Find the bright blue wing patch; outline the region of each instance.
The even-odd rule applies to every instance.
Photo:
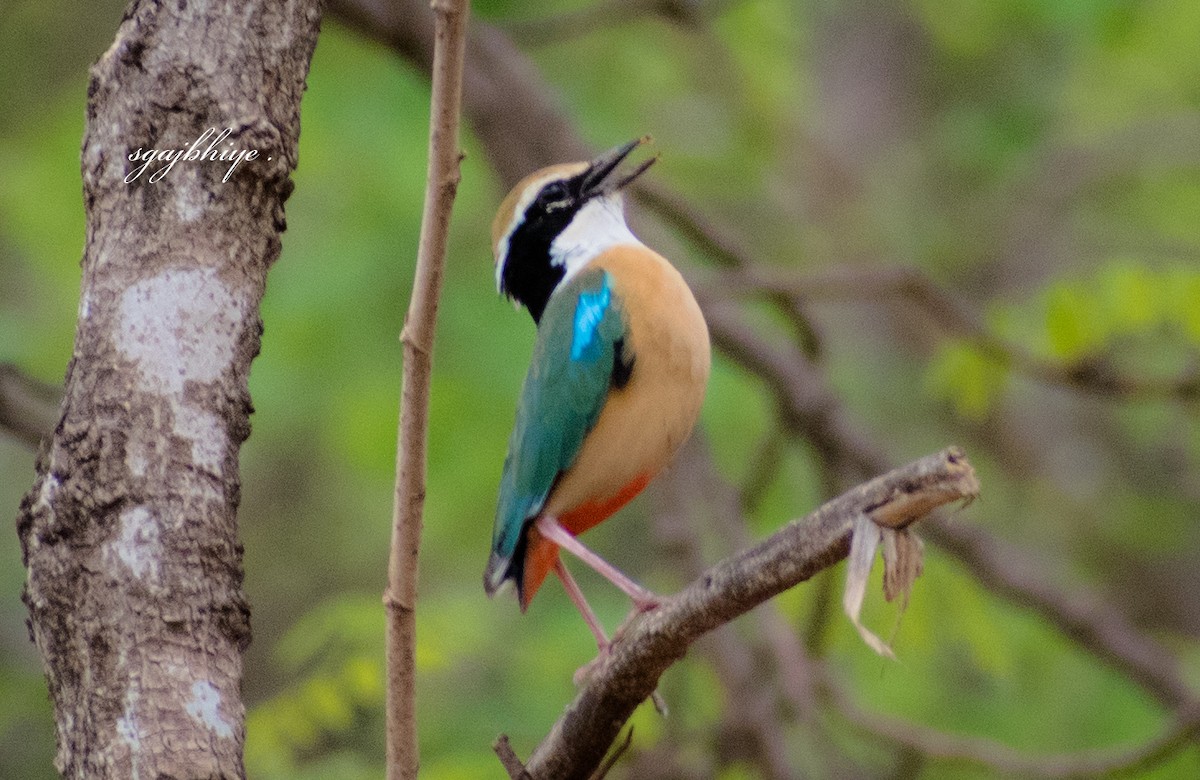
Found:
[[[612,298],[609,273],[605,273],[599,290],[583,292],[579,294],[576,308],[570,356],[573,361],[587,359],[594,360],[600,351],[599,336],[599,327],[610,306]]]

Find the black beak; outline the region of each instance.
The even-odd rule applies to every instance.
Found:
[[[595,158],[584,173],[582,180],[582,194],[585,199],[617,191],[628,185],[647,170],[657,160],[657,156],[650,158],[637,167],[632,173],[618,179],[610,180],[611,176],[630,153],[639,146],[652,140],[648,135],[617,147]]]

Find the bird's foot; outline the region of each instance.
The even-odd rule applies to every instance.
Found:
[[[642,613],[652,611],[658,608],[661,604],[663,600],[654,593],[639,586],[636,593],[629,593],[635,612]]]
[[[668,600],[665,598],[661,598],[650,593],[650,599],[641,602],[634,600],[632,608],[612,635],[611,645],[621,641],[631,625],[641,616],[656,609]]]

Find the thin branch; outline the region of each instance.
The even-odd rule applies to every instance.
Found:
[[[976,496],[979,488],[972,468],[959,449],[952,448],[919,460],[856,487],[802,519],[794,521],[758,545],[720,561],[676,595],[666,598],[656,610],[635,616],[622,630],[609,655],[602,659],[574,701],[525,765],[532,778],[586,778],[595,769],[635,708],[653,693],[663,672],[682,657],[694,640],[846,557],[854,519],[863,514],[893,521],[897,512],[906,512],[908,507],[945,504]]]
[[[715,223],[695,207],[683,196],[652,180],[643,178],[633,186],[634,194],[639,204],[645,207],[697,248],[701,254],[715,264],[730,269],[729,277],[737,279],[754,271],[758,266],[743,240],[728,226]],[[797,339],[808,358],[815,359],[821,354],[821,343],[817,329],[806,311],[803,298],[787,290],[766,291],[767,298],[774,303],[791,324]]]
[[[436,0],[433,4],[436,20],[432,81],[429,156],[425,201],[412,295],[401,338],[404,353],[391,550],[389,558],[388,587],[383,599],[387,609],[387,772],[388,780],[415,780],[419,766],[415,693],[415,612],[417,597],[418,559],[424,506],[429,398],[436,319],[452,209],[460,177],[459,123],[468,5],[467,0]]]
[[[507,734],[501,734],[493,744],[493,749],[507,774],[511,780],[530,780],[532,779],[512,747]]]
[[[615,765],[626,753],[632,744],[633,734],[634,730],[632,726],[626,731],[624,739],[615,745],[596,770],[591,776],[590,780],[604,780]]]
[[[548,89],[537,68],[522,55],[502,32],[486,23],[473,23],[468,34],[463,111],[478,135],[486,140],[482,150],[506,187],[510,187],[528,173],[552,162],[589,158],[591,149],[581,140],[552,90]],[[425,73],[430,74],[433,61],[434,23],[427,0],[327,0],[328,14],[368,37],[390,47]]]
[[[1200,397],[1200,372],[1174,377],[1147,377],[1123,374],[1100,355],[1069,363],[1056,362],[1037,356],[1020,345],[997,336],[961,302],[917,268],[841,268],[831,272],[801,275],[768,271],[760,267],[722,274],[711,286],[725,295],[759,294],[775,300],[784,295],[796,301],[827,300],[898,299],[916,306],[947,332],[968,341],[990,359],[1042,383],[1062,386],[1097,396],[1124,400],[1167,399],[1192,400]]]
[[[952,734],[885,715],[864,710],[855,703],[847,691],[826,677],[821,683],[821,691],[838,712],[849,722],[863,731],[894,745],[914,750],[931,760],[972,764],[989,769],[1002,776],[1033,778],[1061,778],[1114,777],[1147,771],[1189,745],[1200,732],[1200,709],[1183,710],[1158,735],[1137,746],[1125,748],[1109,748],[1043,756],[1029,755],[990,739]]]
[[[41,441],[51,433],[57,420],[62,388],[29,377],[12,364],[0,363],[0,430],[9,434],[26,446],[36,451]]]
[[[658,18],[683,27],[700,27],[718,8],[707,8],[729,5],[728,0],[707,3],[700,0],[599,0],[580,8],[539,17],[515,18],[498,22],[508,35],[519,45],[542,45],[569,41],[582,36],[640,21],[644,18]]]
[[[1122,674],[1140,685],[1170,710],[1200,706],[1200,700],[1180,675],[1175,658],[1159,644],[1137,631],[1123,614],[1098,596],[1081,588],[1066,588],[1050,583],[1041,570],[1041,566],[1029,554],[964,524],[952,522],[933,522],[923,526],[924,536],[964,564],[985,588],[1043,616],[1060,631]]]
[[[754,513],[780,474],[784,462],[786,440],[777,429],[771,429],[762,438],[752,453],[744,482],[738,491],[739,503],[744,514]]]
[[[724,300],[705,295],[696,290],[715,347],[731,361],[759,379],[774,393],[783,423],[790,434],[804,436],[823,460],[833,465],[837,473],[864,476],[886,470],[887,458],[865,434],[854,425],[822,375],[801,350],[790,344],[771,344],[763,340],[745,318],[741,311]]]

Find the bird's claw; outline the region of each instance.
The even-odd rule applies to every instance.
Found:
[[[639,613],[649,612],[658,608],[662,603],[662,599],[655,594],[649,591],[643,591],[645,592],[637,596],[631,596],[632,603],[635,611]]]

